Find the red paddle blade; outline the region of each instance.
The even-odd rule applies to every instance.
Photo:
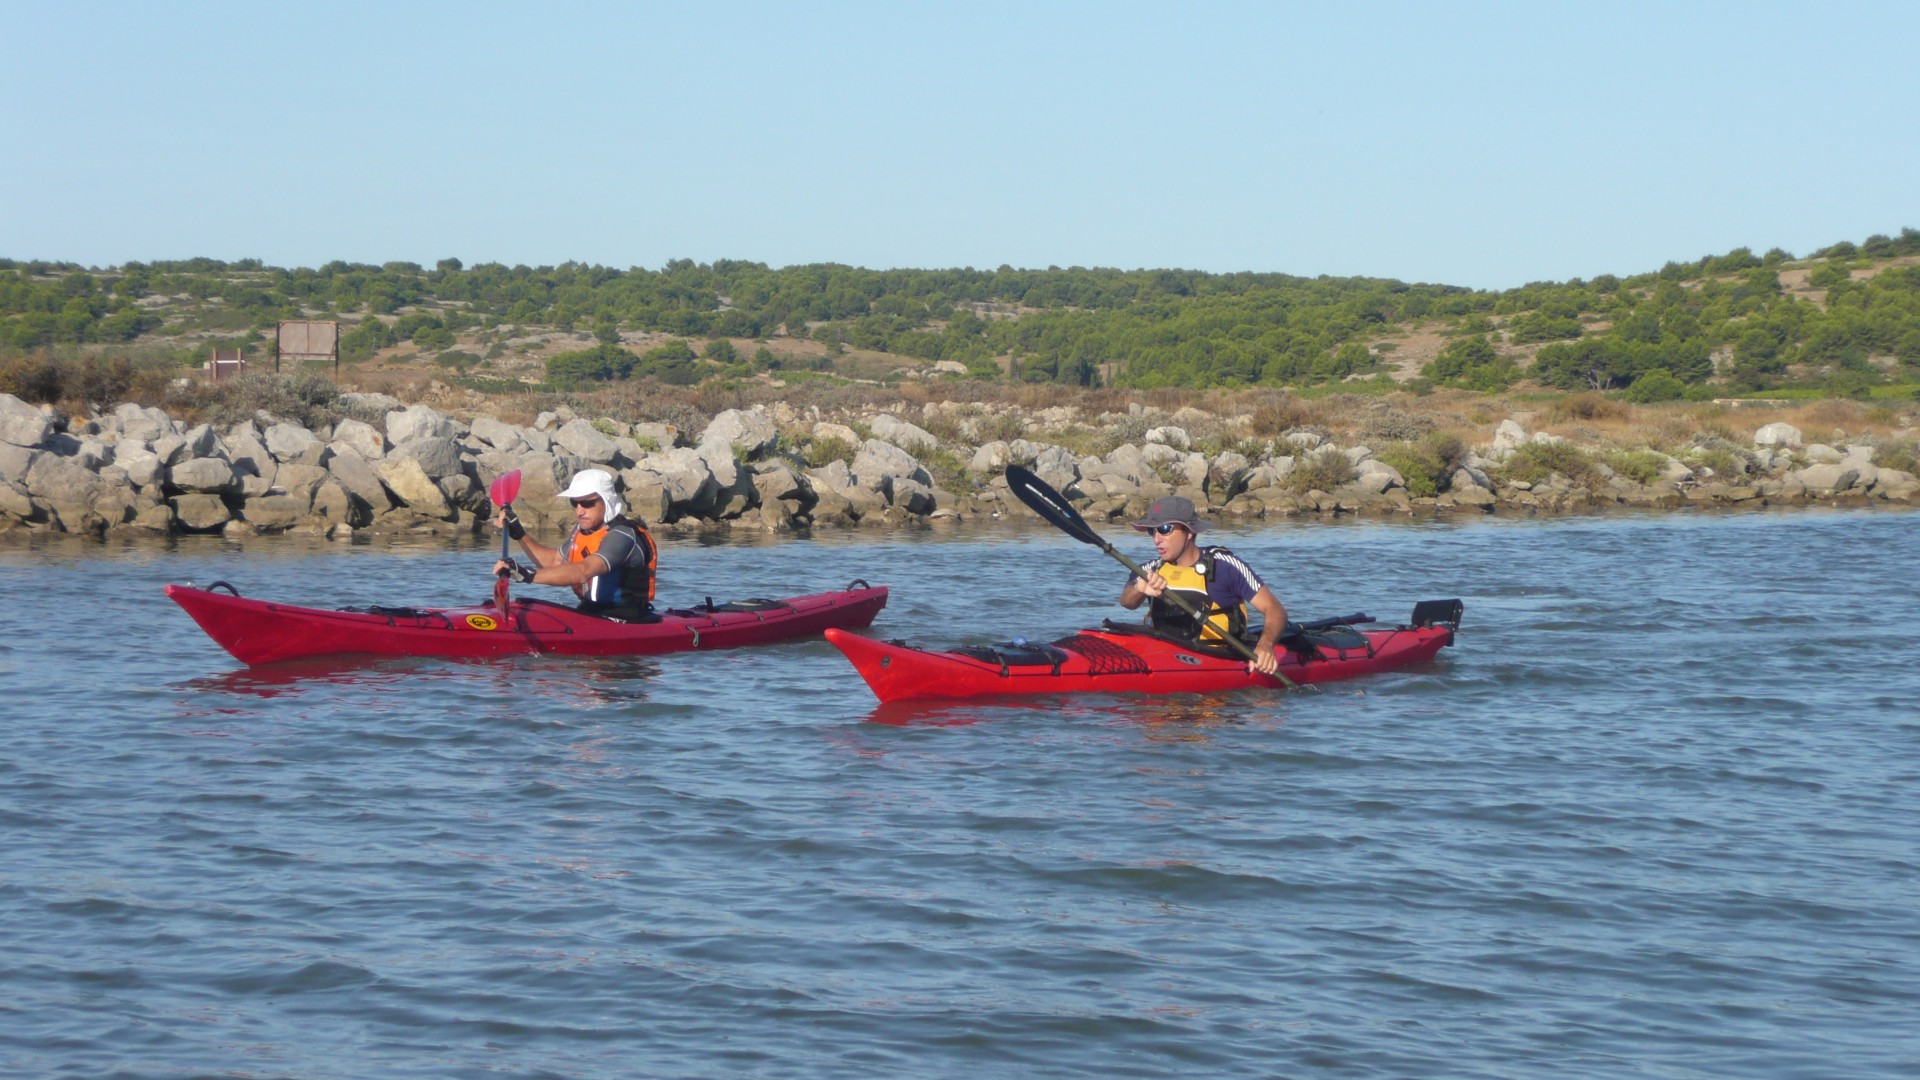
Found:
[[[521,470],[515,469],[496,478],[489,487],[489,498],[497,506],[507,506],[515,500],[520,488],[522,475]]]

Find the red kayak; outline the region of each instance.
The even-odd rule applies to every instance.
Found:
[[[828,629],[824,636],[845,654],[880,701],[1086,692],[1205,693],[1260,687],[1282,689],[1279,678],[1250,672],[1242,655],[1166,636],[1146,627],[1108,623],[1104,628],[1084,631],[1048,644],[1011,643],[934,652],[866,637],[840,629]],[[1318,683],[1383,672],[1432,660],[1441,648],[1452,645],[1463,607],[1457,599],[1419,603],[1409,624],[1389,628],[1356,629],[1354,625],[1374,622],[1362,615],[1301,625],[1281,641],[1280,671],[1296,683]]]
[[[295,606],[242,597],[223,581],[203,588],[169,584],[165,591],[220,645],[245,664],[256,665],[333,654],[483,658],[522,654],[599,656],[657,654],[764,644],[813,635],[832,628],[868,627],[888,600],[888,589],[855,581],[845,590],[774,600],[754,599],[664,611],[656,622],[624,623],[579,612],[570,607],[538,600],[513,600],[504,619],[494,605],[447,609],[371,608],[328,610]]]

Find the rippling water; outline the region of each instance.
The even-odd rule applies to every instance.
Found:
[[[824,642],[639,660],[395,661],[280,674],[241,669],[160,595],[165,581],[229,579],[248,594],[322,605],[458,603],[486,595],[487,546],[304,546],[292,540],[103,549],[51,543],[0,548],[0,678],[7,750],[0,758],[0,1072],[10,1075],[480,1076],[1321,1075],[1350,1076],[1920,1076],[1920,648],[1911,629],[1920,515],[1852,512],[1222,530],[1302,619],[1357,610],[1400,621],[1418,598],[1462,596],[1468,615],[1457,646],[1428,668],[1295,694],[1061,699],[881,710]],[[865,577],[895,589],[876,630],[930,644],[1057,636],[1112,614],[1122,572],[1091,550],[1045,530],[666,546],[666,600],[791,594]]]

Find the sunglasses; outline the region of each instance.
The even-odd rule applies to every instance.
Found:
[[[1186,529],[1186,525],[1179,523],[1165,523],[1152,527],[1150,531],[1161,536],[1171,535],[1175,529]]]
[[[592,507],[600,504],[601,500],[598,496],[570,500],[573,506],[578,507]]]

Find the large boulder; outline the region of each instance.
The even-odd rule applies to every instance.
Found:
[[[277,462],[318,466],[322,464],[327,445],[304,427],[289,423],[279,423],[270,426],[263,435],[266,448]]]
[[[870,427],[875,437],[911,453],[932,450],[938,447],[938,439],[920,427],[883,412],[871,422]]]
[[[168,471],[168,484],[177,492],[210,494],[238,490],[238,477],[231,463],[217,457],[194,457],[171,466]]]
[[[24,480],[33,463],[44,452],[5,442],[0,442],[0,480]]]
[[[911,479],[930,486],[931,478],[913,457],[904,450],[884,440],[875,438],[866,440],[857,454],[851,468],[858,485],[865,490],[886,494],[891,491],[891,481],[896,478]]]
[[[1838,494],[1853,489],[1860,475],[1859,469],[1843,463],[1824,463],[1808,466],[1790,475],[1804,485],[1809,493],[1824,495]]]
[[[386,414],[386,434],[389,442],[397,446],[422,437],[452,438],[456,433],[453,420],[425,405],[414,405]]]
[[[172,500],[173,516],[182,529],[191,532],[208,532],[218,530],[232,519],[232,513],[224,501],[215,494],[191,493],[177,496]]]
[[[208,424],[203,423],[189,428],[181,435],[182,445],[169,464],[195,457],[227,457],[216,431]]]
[[[999,440],[993,440],[981,446],[976,450],[967,467],[970,472],[985,474],[997,474],[1003,472],[1013,462],[1008,442]]]
[[[437,481],[442,478],[462,474],[463,468],[459,445],[453,438],[444,436],[424,436],[402,443],[396,444],[388,454],[388,460],[405,459],[416,461],[427,476]]]
[[[241,508],[240,518],[261,531],[281,531],[294,527],[306,517],[312,504],[312,499],[288,494],[265,496],[247,501]]]
[[[287,464],[279,467],[276,471],[269,494],[282,494],[304,500],[310,504],[317,489],[332,476],[325,467],[299,464]]]
[[[519,428],[489,416],[481,416],[474,419],[470,428],[471,434],[498,450],[512,452],[526,445]]]
[[[1802,432],[1792,425],[1784,422],[1775,422],[1764,425],[1757,430],[1753,440],[1755,445],[1760,447],[1796,449],[1802,446]]]
[[[838,441],[851,448],[859,446],[863,440],[853,429],[844,425],[825,421],[814,423],[811,432],[811,438],[816,442],[831,440]]]
[[[333,444],[333,454],[328,459],[324,468],[350,498],[362,507],[367,518],[387,511],[393,504],[379,476],[368,462],[343,444]]]
[[[129,402],[116,407],[113,414],[119,423],[122,440],[135,439],[150,441],[163,436],[177,434],[179,429],[174,420],[160,409]]]
[[[648,491],[657,492],[657,500],[666,507],[660,518],[669,521],[687,517],[705,516],[712,508],[721,488],[705,458],[693,448],[676,448],[649,455],[621,475],[623,484],[628,492]]]
[[[274,470],[276,459],[252,421],[243,421],[232,426],[222,438],[226,451],[225,457],[240,473],[262,476],[270,476]],[[123,441],[123,446],[134,444]]]
[[[37,512],[31,497],[21,484],[13,480],[0,478],[0,517],[10,517],[24,522],[33,519]]]
[[[386,455],[388,448],[386,437],[372,425],[356,419],[346,418],[336,425],[332,434],[331,442],[347,446],[369,462],[380,460]]]
[[[25,447],[38,446],[51,433],[53,426],[51,415],[10,394],[0,393],[0,442]]]
[[[1155,445],[1164,445],[1183,451],[1190,449],[1192,442],[1188,432],[1180,427],[1168,425],[1149,429],[1144,436],[1145,443]]]
[[[773,420],[764,411],[729,409],[721,412],[704,428],[696,441],[702,447],[717,443],[738,448],[749,459],[759,458],[777,446],[778,430]]]
[[[593,423],[584,419],[574,419],[561,426],[553,435],[553,442],[571,454],[595,465],[605,465],[611,463],[619,452],[613,438],[594,427]]]
[[[396,448],[396,453],[378,464],[374,469],[388,490],[406,507],[424,516],[452,521],[456,516],[455,511],[433,479],[416,458],[400,456]]]

